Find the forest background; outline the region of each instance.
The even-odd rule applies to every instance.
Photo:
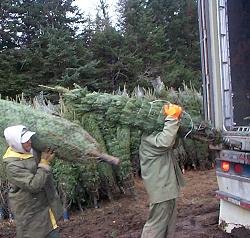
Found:
[[[152,80],[160,76],[162,81],[167,87],[182,88],[184,83],[192,86],[199,90],[201,86],[200,57],[197,11],[197,0],[119,0],[117,7],[118,21],[114,24],[110,21],[108,4],[104,0],[100,0],[96,16],[93,20],[85,14],[74,4],[75,0],[1,0],[0,5],[0,95],[14,97],[18,94],[23,93],[28,96],[36,96],[42,89],[37,85],[60,86],[72,88],[75,83],[83,87],[87,86],[90,91],[113,92],[125,86],[131,92],[136,86],[151,87]]]

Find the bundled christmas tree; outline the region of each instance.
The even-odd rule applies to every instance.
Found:
[[[0,100],[0,113],[5,116],[0,117],[0,131],[2,135],[5,128],[11,126],[21,124],[25,125],[28,129],[36,132],[36,134],[32,137],[34,150],[42,151],[49,147],[53,147],[56,151],[57,157],[69,161],[76,160],[85,160],[91,158],[102,159],[118,165],[119,160],[116,158],[103,153],[99,145],[93,137],[80,126],[60,117],[51,115],[42,111],[36,110],[28,106],[5,100]]]
[[[157,98],[150,94],[146,94],[142,97],[136,96],[121,95],[95,92],[89,93],[86,88],[80,88],[78,85],[77,88],[72,90],[64,91],[63,96],[66,107],[70,110],[73,111],[76,118],[86,113],[94,113],[102,117],[98,119],[100,124],[105,121],[109,123],[112,128],[112,125],[129,127],[130,129],[134,128],[143,132],[150,133],[162,130],[165,117],[162,112],[164,104],[175,103],[183,107],[184,110],[181,122],[181,126],[178,134],[182,137],[194,138],[209,143],[221,143],[221,138],[220,133],[211,127],[208,122],[203,120],[201,111],[202,105],[202,98],[199,92],[196,91],[185,86],[183,90],[176,91],[172,89],[166,90],[165,89],[164,98]]]

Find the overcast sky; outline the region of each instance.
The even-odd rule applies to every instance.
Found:
[[[99,0],[75,0],[75,4],[87,14],[89,14],[93,17],[95,17],[96,13],[96,9],[99,4]],[[107,5],[108,3],[109,9],[109,15],[113,20],[115,17],[115,12],[117,0],[106,0]]]

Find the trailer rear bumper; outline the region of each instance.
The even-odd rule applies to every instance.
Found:
[[[220,197],[220,206],[219,221],[219,225],[225,232],[230,233],[231,233],[234,228],[239,228],[243,227],[250,230],[250,210],[249,210],[244,207],[234,203],[237,201],[229,199],[225,199],[225,197]]]
[[[250,201],[248,200],[246,200],[236,196],[231,195],[233,194],[224,193],[226,192],[217,191],[216,193],[216,197],[221,200],[223,200],[227,202],[229,202],[233,204],[241,207],[248,210],[249,214],[249,223],[250,221]]]

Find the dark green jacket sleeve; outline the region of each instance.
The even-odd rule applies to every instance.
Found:
[[[7,164],[6,167],[7,176],[9,180],[9,182],[17,187],[32,192],[30,193],[35,193],[41,191],[44,187],[50,172],[44,168],[40,168],[38,167],[36,171],[31,171],[30,166],[32,167],[31,163],[35,163],[35,160],[30,160],[29,158],[29,161],[22,160],[18,161],[14,161]]]

